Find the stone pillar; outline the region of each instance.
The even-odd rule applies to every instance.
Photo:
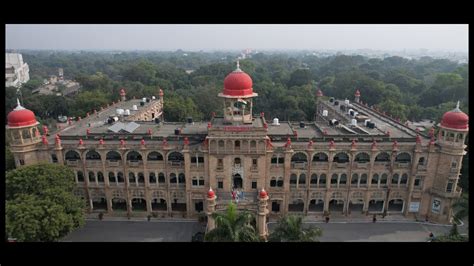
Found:
[[[210,188],[207,194],[207,200],[206,198],[207,206],[207,213],[208,220],[206,230],[207,233],[215,228],[215,222],[213,217],[212,216],[212,215],[215,211],[216,202],[216,198],[217,198],[212,188]]]
[[[267,207],[269,198],[266,191],[262,188],[262,189],[259,195],[258,211],[257,222],[257,228],[259,235],[262,239],[266,240],[268,236],[268,233],[266,221],[266,216],[269,212]]]

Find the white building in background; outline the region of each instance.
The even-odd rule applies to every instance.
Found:
[[[29,77],[29,68],[28,64],[24,63],[23,60],[22,55],[17,53],[6,53],[5,76],[6,76],[5,81],[6,82],[5,87],[20,87],[24,83],[28,82],[30,78]]]

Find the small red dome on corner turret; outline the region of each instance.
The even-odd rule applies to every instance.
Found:
[[[268,195],[266,191],[262,188],[262,190],[260,192],[260,198],[262,198],[262,199],[267,197],[267,195]]]
[[[454,110],[445,113],[442,118],[441,122],[441,126],[443,127],[455,129],[468,130],[469,124],[469,119],[468,115],[463,112],[459,109],[459,100],[456,107]]]
[[[361,95],[359,90],[357,89],[355,93],[355,96],[360,97],[360,95]]]
[[[237,61],[237,69],[232,72],[225,77],[224,82],[224,86],[223,95],[232,96],[253,96],[253,82],[250,76],[239,68],[239,64]]]
[[[207,194],[208,198],[214,198],[215,194],[213,190],[211,189],[213,188],[210,188]]]
[[[8,114],[7,119],[9,128],[10,127],[18,127],[35,125],[37,122],[35,115],[33,112],[27,109],[20,105],[19,100],[17,100],[17,104],[18,104],[16,108]]]
[[[124,89],[125,88],[121,88],[120,93],[120,95],[123,95],[121,96],[126,95],[126,93]]]

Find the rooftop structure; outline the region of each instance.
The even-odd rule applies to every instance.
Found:
[[[20,87],[24,83],[28,82],[30,78],[29,75],[29,69],[28,64],[24,63],[23,60],[22,55],[17,53],[6,53],[5,76],[6,76],[5,81],[5,87]]]

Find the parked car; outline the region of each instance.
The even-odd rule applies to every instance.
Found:
[[[191,243],[192,242],[204,242],[204,237],[205,233],[203,232],[197,232],[197,233],[193,235]]]

